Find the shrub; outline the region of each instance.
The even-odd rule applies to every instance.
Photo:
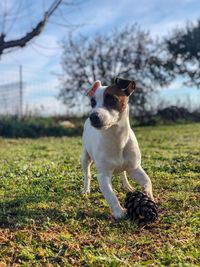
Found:
[[[13,138],[25,137],[34,138],[45,136],[52,136],[56,137],[61,136],[77,136],[81,135],[82,131],[82,125],[80,122],[76,124],[75,123],[75,128],[66,128],[60,125],[59,125],[58,121],[54,118],[46,118],[30,117],[26,117],[22,120],[19,120],[15,117],[1,117],[0,120],[0,136],[4,137]]]

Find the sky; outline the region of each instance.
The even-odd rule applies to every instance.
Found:
[[[95,33],[108,33],[114,28],[137,22],[142,29],[149,30],[152,36],[157,37],[169,36],[170,32],[176,27],[183,27],[187,21],[196,22],[199,17],[200,0],[142,0],[138,1],[134,0],[123,0],[119,1],[115,0],[81,0],[65,1],[66,5],[62,5],[54,14],[45,28],[42,34],[29,43],[26,47],[3,55],[0,59],[0,85],[7,83],[15,82],[19,80],[19,65],[23,66],[23,80],[25,84],[24,95],[24,108],[31,110],[42,110],[43,113],[49,114],[66,112],[66,108],[56,97],[59,92],[59,80],[57,75],[62,72],[60,61],[62,52],[61,45],[62,40],[68,37],[69,32],[73,32],[74,35],[81,34],[92,37]],[[0,0],[0,33],[4,27],[7,40],[18,38],[35,26],[38,20],[53,1],[54,0]],[[167,89],[163,89],[160,94],[163,98],[175,104],[178,100],[184,102],[189,98],[191,102],[198,104],[200,97],[200,90],[183,86],[180,79],[173,82]],[[5,18],[3,26],[3,15],[6,10],[9,15]]]

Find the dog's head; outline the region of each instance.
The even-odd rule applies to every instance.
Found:
[[[89,118],[92,126],[98,129],[107,129],[112,126],[118,123],[123,113],[127,108],[129,96],[131,95],[135,88],[135,82],[130,80],[126,80],[121,78],[116,78],[113,85],[107,86],[102,86],[100,81],[96,81],[93,85],[91,89],[88,94],[90,97],[90,99],[92,110]]]

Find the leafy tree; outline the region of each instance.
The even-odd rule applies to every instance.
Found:
[[[189,85],[194,85],[200,88],[200,19],[196,24],[190,23],[184,28],[174,30],[174,31],[170,37],[165,39],[166,44],[169,54],[169,59],[171,63],[171,71],[174,71],[175,75],[179,75],[186,78],[185,83]]]
[[[71,35],[63,44],[63,50],[62,63],[63,72],[61,79],[62,88],[59,95],[63,102],[69,106],[76,106],[76,100],[78,96],[82,95],[89,90],[90,86],[95,80],[100,79],[103,84],[110,84],[117,75],[125,78],[134,79],[137,87],[135,92],[131,98],[131,102],[134,108],[141,114],[145,111],[148,103],[149,93],[153,91],[159,86],[165,86],[169,84],[173,77],[173,75],[170,71],[166,72],[167,64],[167,60],[166,55],[161,44],[151,38],[149,32],[144,31],[136,24],[118,30],[113,30],[109,35],[98,34],[93,38],[81,36],[75,38]]]

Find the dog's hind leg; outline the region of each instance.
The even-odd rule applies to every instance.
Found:
[[[120,175],[122,179],[123,188],[124,186],[125,191],[130,192],[128,191],[133,191],[133,189],[131,185],[130,186],[129,182],[127,178],[126,171],[125,171]]]
[[[128,173],[132,179],[133,179],[137,182],[142,186],[143,186],[145,193],[153,200],[154,200],[152,190],[152,185],[151,181],[149,177],[146,173],[141,166],[137,167],[136,169],[132,169],[128,171]]]
[[[83,171],[84,171],[84,187],[82,191],[83,194],[87,194],[90,193],[90,188],[91,176],[90,167],[92,163],[92,161],[87,151],[83,147],[82,156],[81,163]]]

